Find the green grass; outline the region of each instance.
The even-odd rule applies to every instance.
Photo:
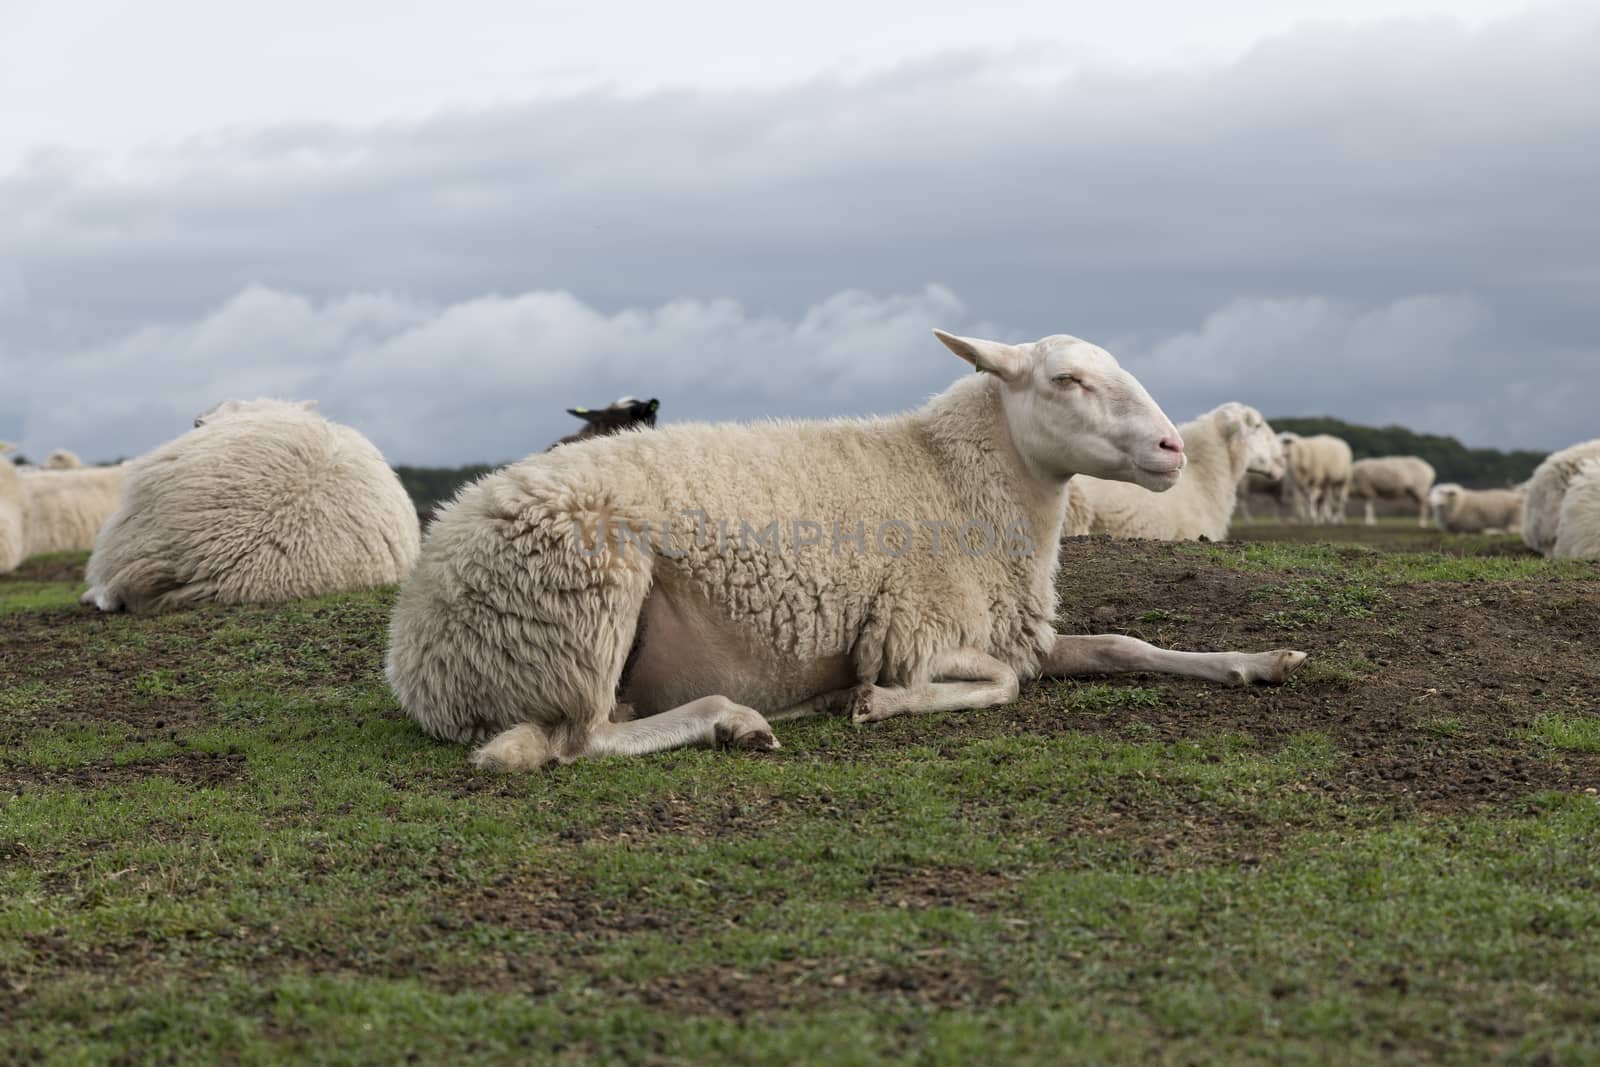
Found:
[[[0,1062],[238,1062],[925,1063],[1508,1063],[1600,1061],[1599,800],[1551,791],[1499,809],[1423,811],[1343,790],[1355,748],[1326,725],[1378,669],[1355,642],[1322,647],[1285,691],[1062,680],[1031,685],[1018,706],[967,715],[905,717],[862,730],[836,718],[780,725],[783,751],[761,756],[694,750],[503,777],[471,771],[460,747],[432,742],[397,712],[380,674],[391,589],[264,608],[195,611],[156,619],[94,618],[58,630],[56,655],[0,665]],[[1286,627],[1370,621],[1423,566],[1301,549],[1257,560],[1235,546],[1198,546],[1221,565],[1282,572],[1259,602]],[[1577,758],[1597,750],[1594,718],[1575,713],[1540,717],[1528,737]],[[1431,746],[1458,745],[1479,732],[1445,711],[1416,723]],[[1206,726],[1208,708],[1257,708],[1264,729]],[[1325,714],[1273,715],[1277,700],[1320,696]],[[72,605],[63,581],[25,613]],[[1524,581],[1584,580],[1585,571],[1554,568]],[[1178,625],[1182,617],[1151,608],[1138,621]],[[1092,717],[1123,724],[1100,733],[1078,728]],[[3,604],[28,580],[0,582]]]
[[[0,616],[26,611],[38,611],[74,607],[86,586],[78,584],[26,581],[15,581],[0,587]]]
[[[1600,753],[1600,714],[1577,715],[1556,713],[1547,713],[1537,717],[1527,735],[1560,751]]]
[[[1364,546],[1350,544],[1262,542],[1225,542],[1212,545],[1182,545],[1180,551],[1244,570],[1295,572],[1337,576],[1342,580],[1364,583],[1383,582],[1436,582],[1593,580],[1600,571],[1592,561],[1548,560],[1532,555],[1501,556],[1487,555],[1452,556],[1434,552],[1384,552]]]

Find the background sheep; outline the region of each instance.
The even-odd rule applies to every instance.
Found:
[[[1600,458],[1592,458],[1581,462],[1572,476],[1562,500],[1557,536],[1552,555],[1558,558],[1600,559]]]
[[[1176,487],[1158,495],[1132,483],[1077,476],[1068,482],[1069,502],[1063,534],[1106,534],[1114,537],[1171,540],[1226,540],[1241,481],[1251,471],[1269,479],[1282,479],[1285,462],[1283,445],[1257,409],[1231,401],[1179,427],[1189,460]]]
[[[586,421],[581,430],[562,438],[550,446],[547,451],[563,445],[615,433],[634,427],[654,427],[659,404],[657,399],[641,400],[631,397],[622,397],[607,407],[598,409],[580,408],[567,409],[568,413]]]
[[[1067,480],[1074,472],[1134,480],[1155,490],[1177,483],[1183,452],[1175,430],[1137,381],[1102,350],[1067,336],[1012,346],[939,334],[947,346],[980,369],[916,411],[892,418],[709,426],[683,423],[649,434],[623,434],[529,458],[470,485],[443,510],[392,615],[386,676],[407,713],[433,735],[464,742],[494,737],[473,759],[481,765],[512,769],[593,755],[635,754],[720,741],[753,748],[777,747],[761,706],[778,719],[838,709],[865,723],[899,714],[993,706],[1014,699],[1023,677],[1154,669],[1230,682],[1280,681],[1305,659],[1301,653],[1174,653],[1117,635],[1058,637],[1054,631],[1056,554]],[[618,535],[618,529],[645,530],[646,548]]]
[[[1326,434],[1304,437],[1290,432],[1279,435],[1286,448],[1287,467],[1285,476],[1288,481],[1287,491],[1299,520],[1315,524],[1334,524],[1343,522],[1353,463],[1351,448],[1342,439]]]
[[[119,507],[97,540],[86,574],[90,587],[82,599],[106,611],[160,612],[205,601],[233,604],[271,602],[396,582],[410,570],[419,552],[419,530],[411,501],[377,449],[357,431],[325,420],[306,405],[259,399],[206,413],[192,430],[133,462]]]
[[[1376,525],[1374,502],[1379,500],[1390,501],[1408,500],[1416,504],[1418,511],[1418,526],[1426,526],[1428,518],[1428,495],[1435,479],[1435,468],[1417,456],[1386,456],[1355,461],[1351,469],[1349,497],[1365,504],[1365,524]]]
[[[1282,516],[1288,488],[1285,477],[1281,474],[1275,478],[1248,472],[1238,485],[1237,494],[1240,517],[1248,521],[1254,518],[1252,511],[1255,504],[1270,501],[1273,515],[1277,517]],[[1286,452],[1280,434],[1278,446],[1286,467]]]
[[[74,453],[65,449],[57,449],[50,452],[39,466],[41,470],[65,470],[82,468],[84,465],[79,457]]]
[[[22,471],[20,476],[24,499],[25,556],[30,557],[49,552],[86,551],[93,548],[98,531],[116,509],[126,469],[125,464],[109,467]]]
[[[24,559],[25,533],[23,514],[23,493],[20,476],[6,455],[14,446],[0,441],[0,574],[8,573],[16,568]]]
[[[1511,489],[1469,490],[1455,483],[1441,483],[1430,490],[1429,501],[1440,530],[1451,533],[1517,532],[1522,526],[1524,496],[1520,491]]]
[[[1552,454],[1539,464],[1528,482],[1522,531],[1525,544],[1546,556],[1552,555],[1558,535],[1562,502],[1570,481],[1585,461],[1600,456],[1600,438],[1574,445]]]

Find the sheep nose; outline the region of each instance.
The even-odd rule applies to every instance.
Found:
[[[1184,454],[1184,446],[1180,438],[1172,434],[1161,439],[1159,443],[1159,448],[1165,452],[1170,452],[1180,456]]]

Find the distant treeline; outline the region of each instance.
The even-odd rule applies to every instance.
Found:
[[[1417,455],[1432,464],[1438,481],[1456,482],[1471,488],[1493,488],[1511,485],[1526,480],[1548,453],[1531,451],[1502,452],[1498,450],[1468,448],[1453,437],[1416,433],[1400,426],[1372,427],[1353,424],[1331,417],[1269,418],[1274,429],[1306,435],[1329,434],[1345,439],[1357,459],[1390,455]]]
[[[463,485],[497,468],[489,465],[477,464],[454,468],[444,468],[401,466],[395,468],[404,488],[408,492],[419,511],[427,510],[449,501]]]

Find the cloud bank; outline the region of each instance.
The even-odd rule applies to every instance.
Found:
[[[564,430],[560,408],[639,392],[661,396],[665,418],[894,410],[910,405],[959,371],[926,338],[933,324],[1023,338],[1068,331],[1112,347],[1177,418],[1234,397],[1273,413],[1330,414],[1456,434],[1473,444],[1553,448],[1597,431],[1586,396],[1600,386],[1600,217],[1592,208],[1600,177],[1600,13],[1548,8],[1471,31],[1437,20],[1304,30],[1275,38],[1223,67],[1018,78],[1002,56],[952,53],[859,82],[822,79],[777,90],[582,96],[372,127],[302,126],[222,132],[132,158],[41,153],[0,179],[0,430],[36,453],[61,444],[91,455],[127,454],[155,442],[224,393],[311,395],[370,431],[395,459],[442,462],[519,455]]]

